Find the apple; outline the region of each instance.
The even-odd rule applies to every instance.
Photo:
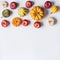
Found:
[[[40,28],[41,26],[41,22],[36,21],[34,24],[35,29],[36,28]]]
[[[44,7],[48,9],[49,8],[51,8],[52,4],[52,2],[50,1],[46,1],[44,5]]]
[[[7,27],[10,23],[10,22],[6,20],[2,20],[1,24],[3,28],[4,27]]]
[[[11,10],[12,9],[16,9],[17,7],[17,3],[15,2],[11,2],[10,5]]]
[[[25,18],[22,22],[23,27],[24,26],[28,26],[30,22],[31,21],[29,21],[26,19]]]
[[[26,4],[27,9],[28,8],[32,7],[33,3],[32,1],[27,1]]]

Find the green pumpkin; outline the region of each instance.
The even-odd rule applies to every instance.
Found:
[[[18,10],[18,14],[22,17],[24,17],[28,12],[29,11],[25,8],[24,7],[20,7]]]
[[[6,9],[5,10],[4,9],[2,13],[3,17],[9,17],[10,15],[10,10]]]

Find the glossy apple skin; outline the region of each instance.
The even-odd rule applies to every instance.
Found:
[[[32,1],[27,1],[25,5],[26,5],[27,9],[28,8],[32,7],[33,3]]]
[[[24,26],[28,26],[30,23],[30,21],[25,19],[23,20],[22,21],[22,25]]]
[[[51,8],[52,4],[52,2],[50,1],[46,1],[44,5],[44,7],[48,9]]]
[[[10,22],[6,20],[2,20],[1,24],[3,28],[4,27],[7,27],[10,23]]]
[[[41,22],[38,22],[38,21],[34,23],[34,27],[36,28],[40,28],[41,26]]]
[[[16,9],[17,7],[17,3],[15,2],[11,2],[10,5],[11,10],[12,9]]]

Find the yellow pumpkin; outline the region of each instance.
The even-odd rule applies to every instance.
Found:
[[[33,20],[42,20],[42,19],[44,16],[44,12],[43,8],[42,8],[39,6],[34,6],[30,12],[30,14]]]
[[[20,7],[18,10],[18,14],[22,17],[24,17],[28,12],[29,11],[25,8],[24,7]]]
[[[58,12],[59,8],[58,6],[52,6],[51,11],[51,13],[55,13]]]

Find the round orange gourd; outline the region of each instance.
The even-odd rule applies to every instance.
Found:
[[[30,12],[30,14],[33,20],[42,20],[42,19],[44,16],[44,12],[43,8],[42,8],[39,6],[34,6]]]
[[[20,26],[21,22],[22,22],[20,18],[18,17],[14,18],[13,18],[12,22],[13,26],[18,27],[16,26]]]

